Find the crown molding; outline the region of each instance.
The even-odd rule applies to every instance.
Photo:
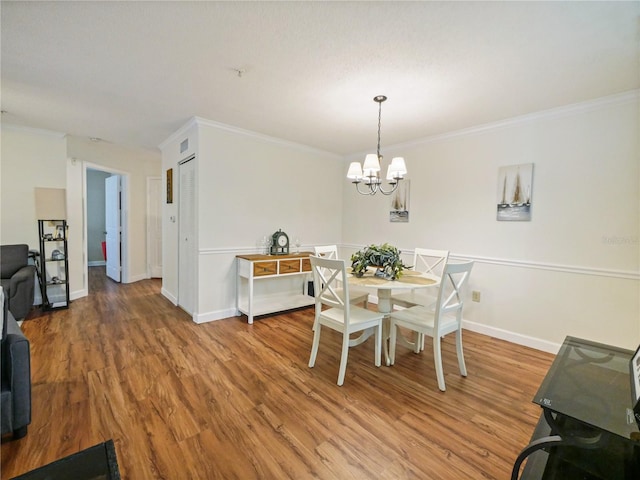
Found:
[[[342,155],[340,155],[330,152],[294,142],[252,131],[199,117],[194,117],[196,123],[200,125],[214,128],[236,134],[256,139],[261,141],[283,146],[310,153],[323,155],[338,160],[342,159]]]
[[[640,89],[630,91],[554,108],[531,113],[493,122],[413,140],[407,142],[386,146],[384,151],[391,151],[409,148],[427,144],[440,142],[455,138],[473,135],[515,126],[545,119],[557,118],[594,111],[613,106],[640,101]],[[344,159],[358,158],[363,156],[366,152],[358,152],[344,157]]]
[[[238,127],[210,120],[200,117],[194,116],[167,139],[159,145],[160,149],[164,148],[167,144],[181,138],[190,129],[194,126],[202,126],[209,127],[266,142],[310,153],[323,155],[336,160],[341,160],[344,156],[305,145],[270,136]]]
[[[166,139],[157,146],[161,150],[165,148],[168,144],[174,141],[182,139],[185,133],[197,124],[196,117],[192,117],[184,124],[180,127]]]
[[[68,135],[66,133],[54,131],[43,129],[34,128],[21,125],[6,123],[0,123],[0,128],[3,130],[32,134],[44,136],[48,136],[56,138],[64,138]]]

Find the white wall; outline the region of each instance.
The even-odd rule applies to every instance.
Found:
[[[369,243],[389,242],[408,252],[415,247],[450,249],[452,255],[476,260],[469,287],[481,291],[481,303],[468,303],[464,314],[469,328],[552,351],[567,334],[634,349],[640,342],[639,237],[640,233],[639,108],[637,92],[621,95],[426,140],[382,149],[386,157],[405,156],[411,182],[410,222],[406,224],[388,223],[389,197],[360,197],[344,178],[343,243],[347,254]],[[532,220],[528,222],[496,222],[496,196],[499,166],[534,163]],[[346,175],[347,162],[341,175]]]
[[[31,249],[39,249],[37,220],[35,206],[35,187],[66,189],[66,142],[64,134],[55,132],[2,125],[1,136],[0,201],[0,244],[27,243]]]
[[[129,181],[129,199],[124,215],[128,230],[128,266],[129,276],[128,281],[132,282],[147,278],[146,253],[146,181],[147,177],[160,175],[161,163],[161,156],[159,152],[127,147],[104,142],[93,142],[86,138],[68,136],[67,154],[73,161],[73,173],[69,180],[69,192],[73,187],[73,195],[67,209],[73,209],[76,215],[82,215],[82,184],[84,180],[82,173],[82,164],[87,163],[93,166],[104,166],[105,170],[114,171],[128,175]]]
[[[198,231],[198,300],[194,320],[205,321],[229,317],[235,314],[235,255],[242,253],[258,253],[260,240],[265,235],[270,235],[280,228],[288,234],[292,244],[295,237],[299,237],[304,245],[310,246],[321,243],[338,243],[341,236],[341,195],[332,191],[341,174],[342,166],[339,157],[302,146],[221,125],[197,118],[174,135],[161,146],[163,153],[163,169],[172,168],[177,171],[177,159],[188,157],[188,153],[178,154],[178,145],[197,125]],[[170,299],[178,293],[169,288],[177,288],[176,271],[164,271],[163,284]],[[171,245],[168,255],[176,251],[177,230],[170,227],[163,238],[163,245]],[[164,220],[176,213],[175,207],[165,205]]]
[[[88,282],[84,265],[84,251],[85,247],[84,242],[84,212],[82,203],[84,178],[83,173],[83,165],[81,161],[76,160],[69,158],[66,162],[67,210],[68,223],[69,227],[68,236],[68,258],[70,290],[70,299],[73,300],[87,295],[88,291]]]
[[[34,188],[39,187],[66,189],[67,202],[70,296],[72,300],[87,294],[86,280],[84,270],[83,166],[85,161],[128,173],[131,181],[129,227],[130,249],[130,281],[140,280],[147,277],[146,264],[146,177],[160,175],[160,153],[120,146],[103,142],[95,143],[83,138],[68,136],[60,133],[3,124],[2,128],[1,149],[0,243],[28,243],[32,249],[38,249],[38,235]]]

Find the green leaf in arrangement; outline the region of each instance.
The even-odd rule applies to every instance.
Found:
[[[400,251],[394,246],[385,243],[381,245],[370,245],[355,253],[351,257],[353,275],[361,278],[367,271],[367,267],[377,267],[376,275],[393,280],[400,278],[404,269],[409,267],[403,263],[400,257]]]

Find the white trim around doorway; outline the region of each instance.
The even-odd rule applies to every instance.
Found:
[[[121,226],[122,230],[121,235],[121,283],[131,283],[130,272],[129,239],[129,226],[130,194],[129,190],[130,180],[130,174],[126,172],[101,165],[83,161],[82,180],[83,214],[83,289],[90,294],[88,282],[88,257],[87,234],[87,170],[97,170],[121,176]]]

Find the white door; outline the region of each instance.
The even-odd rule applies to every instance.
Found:
[[[106,263],[106,275],[119,283],[121,279],[121,210],[120,187],[120,175],[113,175],[105,179],[105,213],[106,247],[107,258]]]
[[[162,278],[162,197],[163,187],[161,177],[149,177],[147,184],[147,271],[149,276],[153,278]]]
[[[196,285],[196,251],[197,245],[195,239],[195,160],[191,159],[179,165],[179,185],[178,214],[179,218],[178,273],[178,305],[191,315],[195,312]]]

